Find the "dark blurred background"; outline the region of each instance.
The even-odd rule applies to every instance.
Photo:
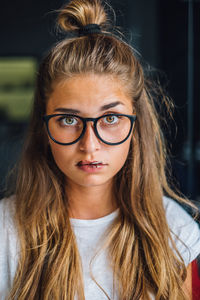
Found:
[[[133,46],[140,52],[144,60],[151,65],[155,73],[159,74],[161,83],[165,86],[168,94],[173,98],[175,105],[174,118],[177,124],[171,123],[171,134],[166,132],[168,143],[171,147],[171,159],[172,169],[180,190],[189,197],[194,200],[200,201],[200,93],[199,85],[200,65],[200,1],[162,0],[111,0],[110,3],[115,10],[117,17],[117,25],[122,26],[129,37]],[[55,33],[55,21],[56,15],[54,11],[62,6],[65,2],[60,0],[8,1],[1,2],[0,17],[0,137],[0,198],[4,195],[4,187],[6,175],[19,157],[28,121],[33,95],[35,77],[38,65],[43,55],[58,39]]]

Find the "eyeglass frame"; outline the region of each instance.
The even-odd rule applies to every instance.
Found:
[[[93,122],[94,130],[96,136],[99,140],[108,145],[118,145],[124,143],[129,137],[133,128],[133,125],[136,119],[136,115],[118,114],[119,113],[113,114],[115,113],[103,115],[99,117],[95,118],[86,118],[72,114],[60,113],[62,114],[58,114],[44,115],[43,117],[43,121],[45,122],[48,134],[51,139],[56,143],[62,145],[70,145],[74,144],[80,140],[84,135],[87,127],[87,122]],[[83,127],[82,131],[80,135],[75,141],[68,143],[61,143],[54,139],[50,132],[48,123],[51,118],[56,117],[56,116],[60,116],[77,117],[83,122]],[[123,116],[128,117],[131,123],[130,130],[126,138],[120,142],[116,143],[112,143],[104,141],[100,136],[97,129],[96,125],[99,119],[104,118],[102,117],[107,117],[110,116]]]

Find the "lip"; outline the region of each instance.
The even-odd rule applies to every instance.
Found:
[[[83,161],[79,161],[77,164],[77,166],[89,165],[94,164],[99,164],[104,165],[102,161],[89,161],[85,160]]]
[[[83,160],[85,161],[79,161],[76,165],[79,169],[87,173],[96,173],[103,169],[103,168],[108,165],[106,164],[105,164],[101,161],[89,161]]]

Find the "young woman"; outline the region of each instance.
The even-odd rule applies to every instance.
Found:
[[[0,299],[19,299],[70,300],[75,299],[98,300],[102,299],[137,300],[159,299],[166,300],[190,299],[191,287],[190,262],[196,258],[200,251],[200,233],[197,223],[174,201],[187,202],[171,190],[166,180],[166,150],[150,90],[147,85],[141,65],[131,47],[111,32],[106,12],[99,0],[73,0],[60,11],[58,25],[66,32],[73,31],[75,35],[64,39],[52,48],[41,64],[38,74],[37,86],[34,105],[28,134],[17,176],[15,195],[0,201]]]

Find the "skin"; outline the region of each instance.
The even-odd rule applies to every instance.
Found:
[[[57,165],[66,177],[66,190],[69,201],[70,216],[74,218],[85,219],[94,219],[102,217],[114,211],[117,207],[113,191],[113,183],[114,177],[124,165],[130,148],[131,136],[123,144],[112,146],[101,142],[95,135],[92,122],[89,122],[84,137],[76,143],[71,145],[61,145],[57,144],[49,138],[50,147],[55,161]],[[98,117],[107,113],[114,113],[133,114],[132,100],[124,88],[122,83],[118,79],[111,76],[105,75],[83,74],[85,75],[77,75],[69,79],[54,84],[52,93],[47,103],[46,114],[64,113],[64,109],[72,109],[81,111],[77,115],[84,117]],[[105,165],[102,170],[96,173],[87,173],[77,168],[76,164],[82,160],[93,161],[102,161]],[[120,102],[114,107],[105,109],[104,106],[116,102]]]

